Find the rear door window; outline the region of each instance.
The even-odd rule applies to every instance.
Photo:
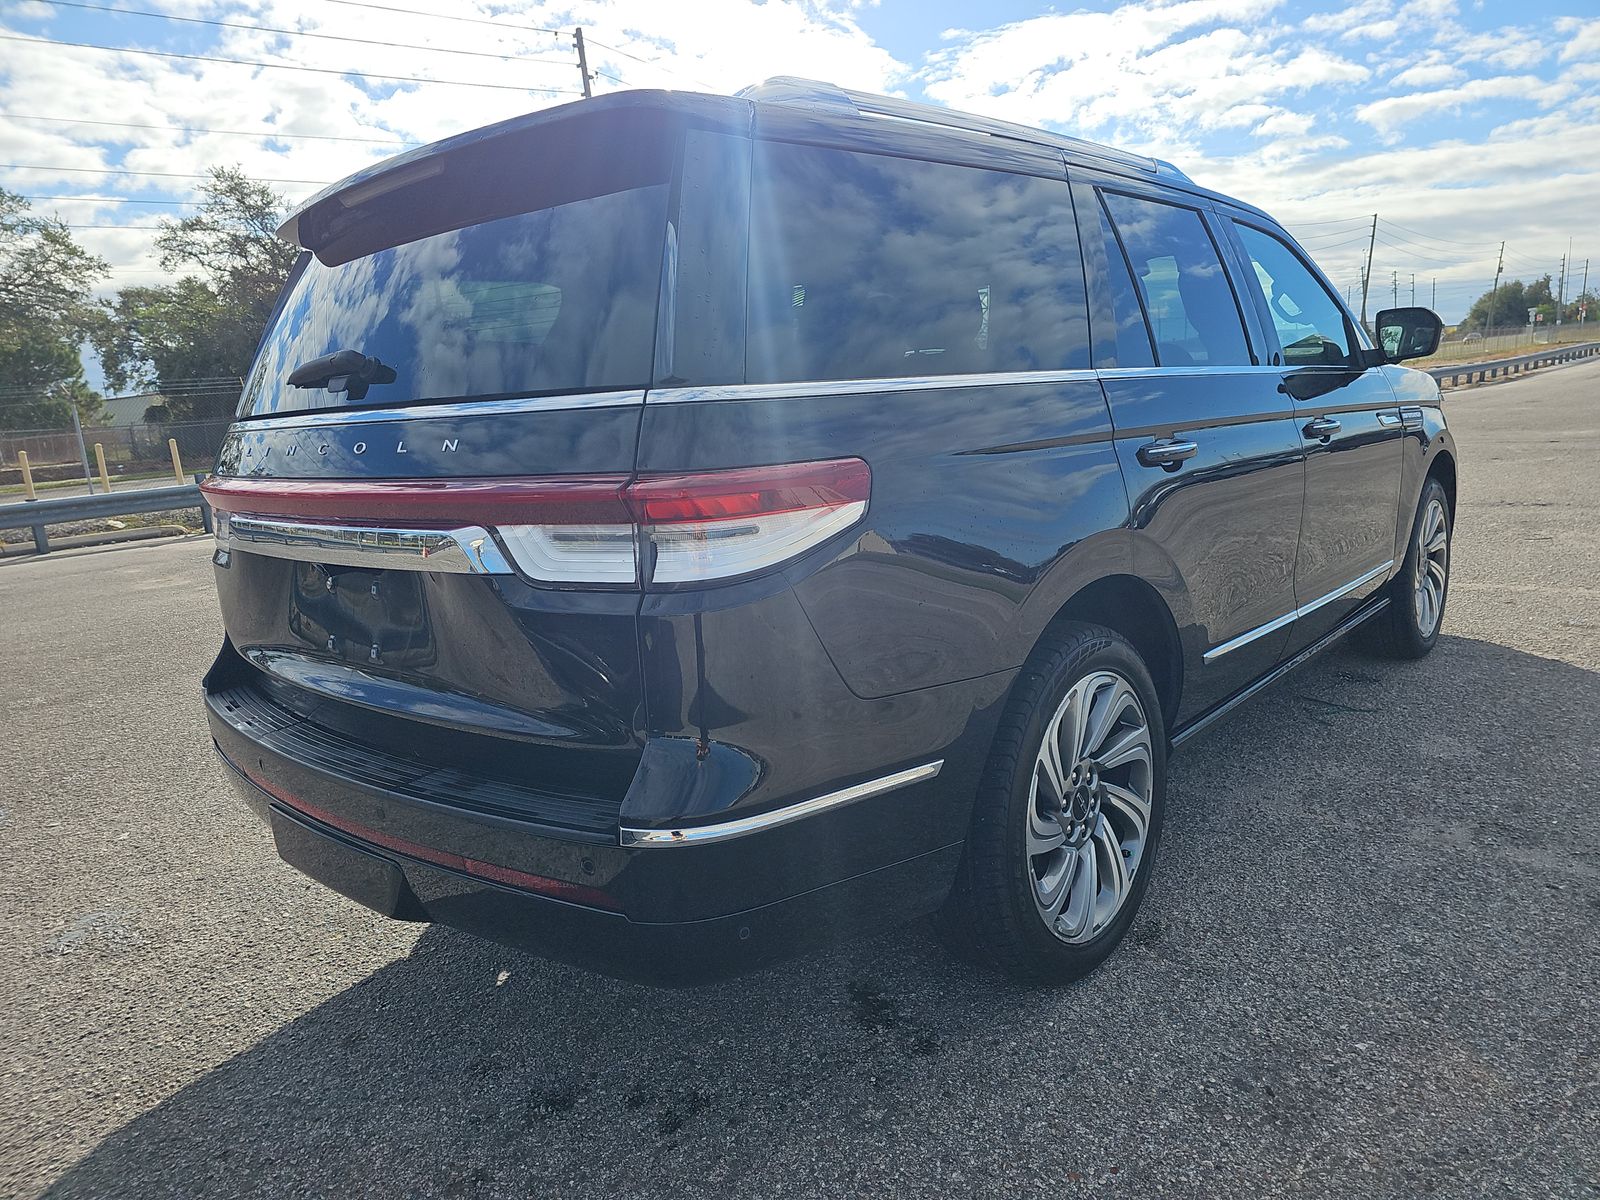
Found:
[[[1082,264],[1067,182],[966,167],[780,143],[760,143],[755,147],[750,230],[746,377],[751,383],[1088,368],[1090,364]]]
[[[1235,228],[1256,277],[1280,343],[1284,365],[1347,365],[1351,352],[1349,330],[1343,312],[1335,300],[1289,246],[1276,237],[1249,225],[1235,223]]]
[[[253,415],[360,404],[370,406],[484,397],[643,387],[649,384],[668,189],[661,184],[616,191],[412,240],[329,267],[313,257],[294,281],[260,351],[246,386],[242,412]],[[395,369],[394,382],[375,385],[359,402],[323,389],[289,387],[286,378],[299,365],[339,350],[355,350]]]
[[[1240,312],[1217,249],[1198,210],[1108,191],[1102,195],[1145,308],[1161,367],[1250,365],[1252,361]]]

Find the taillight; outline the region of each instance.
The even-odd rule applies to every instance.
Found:
[[[239,550],[317,559],[317,545],[333,545],[342,562],[369,557],[374,565],[395,568],[493,571],[481,544],[492,537],[519,572],[540,582],[608,586],[718,582],[772,569],[860,522],[870,497],[871,473],[866,462],[854,458],[697,473],[521,479],[335,481],[233,478],[211,478],[202,487],[218,516],[218,542]],[[238,535],[253,523],[259,530],[251,540]],[[448,554],[451,545],[471,549],[472,553]]]
[[[864,515],[870,494],[871,471],[862,459],[845,459],[688,475],[642,477],[625,489],[628,502],[653,554],[648,577],[652,583],[688,583],[741,576],[776,567],[856,524]]]

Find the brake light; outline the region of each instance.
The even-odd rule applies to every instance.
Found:
[[[697,473],[460,480],[311,480],[211,478],[202,487],[218,516],[218,541],[229,541],[227,514],[297,520],[308,537],[336,530],[364,530],[374,536],[346,546],[347,554],[397,533],[453,533],[463,543],[493,535],[518,571],[539,582],[612,586],[717,582],[772,569],[860,522],[870,499],[871,471],[864,461],[852,458]]]
[[[626,497],[654,557],[648,577],[654,583],[688,583],[742,576],[775,567],[856,524],[866,511],[871,481],[869,466],[857,458],[687,475],[641,477],[626,489]]]

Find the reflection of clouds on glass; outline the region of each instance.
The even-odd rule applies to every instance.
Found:
[[[331,268],[313,260],[305,268],[262,350],[247,390],[251,412],[262,413],[339,405],[344,396],[288,387],[282,382],[296,365],[340,349],[356,349],[396,368],[396,383],[374,387],[363,403],[402,403],[414,400],[641,386],[648,382],[666,189],[660,185],[597,197],[424,238]]]
[[[959,373],[1087,366],[1082,272],[1068,192],[1064,181],[840,151],[774,144],[757,146],[751,234],[749,379],[753,381]]]
[[[1145,300],[1162,365],[1221,364],[1247,364],[1251,361],[1238,310],[1217,251],[1199,213],[1191,209],[1108,192],[1104,197]]]
[[[1282,241],[1248,225],[1235,225],[1254,269],[1287,359],[1291,363],[1342,363],[1351,351],[1343,313],[1331,295]]]

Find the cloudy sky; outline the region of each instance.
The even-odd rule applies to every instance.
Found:
[[[570,30],[584,27],[598,91],[663,86],[726,92],[776,74],[802,75],[1036,124],[1170,158],[1200,182],[1262,205],[1287,221],[1340,287],[1357,289],[1372,213],[1380,215],[1373,280],[1382,301],[1396,272],[1402,301],[1431,302],[1451,321],[1492,281],[1502,238],[1508,278],[1556,274],[1571,238],[1574,292],[1587,255],[1600,279],[1600,15],[1593,0],[1173,0],[1046,7],[1037,0],[590,0],[574,3],[495,0],[0,0],[0,183],[74,225],[82,242],[114,264],[110,288],[161,279],[150,250],[159,221],[188,213],[196,176],[214,164],[237,164],[295,200],[369,162],[414,144],[572,98],[580,83]]]

